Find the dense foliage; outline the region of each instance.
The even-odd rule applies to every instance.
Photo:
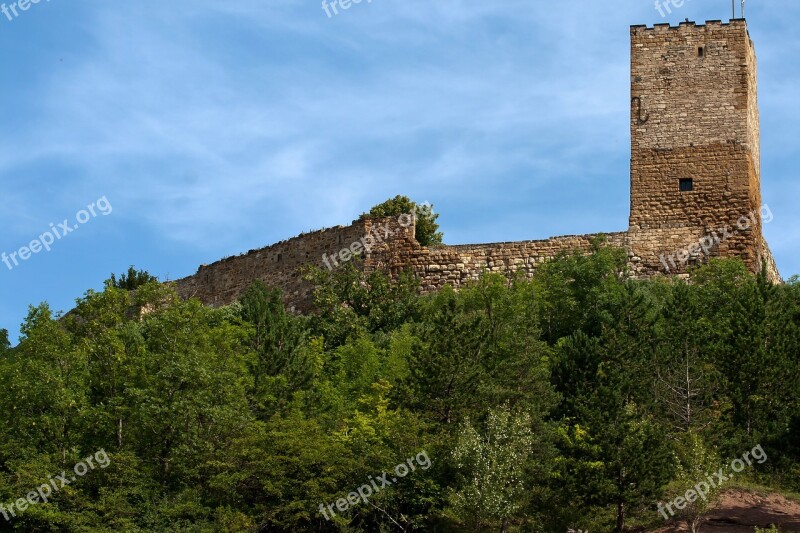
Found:
[[[349,531],[612,531],[636,524],[664,524],[656,506],[718,457],[728,461],[761,444],[769,460],[749,466],[736,478],[798,491],[800,484],[800,283],[772,286],[734,261],[715,261],[697,271],[691,286],[677,280],[631,281],[624,274],[625,255],[616,249],[598,248],[590,255],[565,255],[541,267],[534,278],[513,280],[487,274],[469,288],[418,297],[412,277],[393,283],[379,274],[363,275],[353,263],[337,272],[312,272],[319,312],[307,318],[286,313],[277,291],[255,283],[235,305],[211,310],[195,300],[181,301],[170,288],[150,281],[129,293],[110,280],[102,292],[88,292],[70,315],[55,318],[46,304],[31,308],[15,348],[0,338],[0,504],[10,504],[102,448],[111,460],[108,468],[94,470],[8,521],[0,513],[0,531]],[[366,502],[351,498],[363,485],[377,488]],[[403,477],[395,475],[400,464],[416,466]]]
[[[443,235],[439,230],[439,226],[436,221],[440,215],[433,212],[432,205],[415,203],[407,197],[399,195],[375,206],[367,213],[361,215],[360,219],[383,217],[398,217],[405,214],[413,214],[415,218],[415,238],[421,246],[435,246],[443,243]]]

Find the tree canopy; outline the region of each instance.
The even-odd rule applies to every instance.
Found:
[[[798,491],[800,480],[800,283],[772,286],[735,260],[715,261],[694,271],[691,285],[677,279],[631,280],[626,274],[624,252],[598,244],[589,254],[563,254],[541,267],[531,279],[486,274],[465,288],[420,295],[410,274],[393,280],[350,264],[336,271],[312,270],[317,312],[304,317],[286,311],[278,291],[256,281],[234,305],[214,309],[177,297],[172,288],[132,269],[100,292],[88,291],[71,313],[59,318],[45,303],[30,309],[17,346],[10,348],[6,332],[0,332],[0,502],[7,507],[101,449],[109,455],[109,468],[95,469],[43,500],[0,520],[0,531],[461,531],[623,531],[629,525],[660,527],[659,503],[687,491],[709,467],[761,445],[769,460],[749,465],[736,479]],[[686,508],[680,518],[694,524],[705,508],[700,504]],[[411,460],[425,452],[429,469]]]

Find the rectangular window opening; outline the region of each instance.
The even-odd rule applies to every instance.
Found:
[[[698,47],[698,56],[699,58],[703,58],[704,56],[704,47]]]
[[[688,192],[693,190],[693,179],[691,178],[680,178],[679,181],[679,188],[681,192]]]

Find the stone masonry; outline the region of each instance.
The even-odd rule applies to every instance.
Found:
[[[642,259],[647,273],[666,269],[660,257],[674,254],[674,241],[696,242],[726,226],[735,230],[725,237],[706,242],[714,255],[722,257],[740,257],[753,272],[765,261],[770,267],[774,264],[762,235],[762,218],[756,215],[747,224],[743,218],[761,210],[759,116],[757,102],[756,57],[745,21],[734,19],[728,24],[710,20],[704,25],[687,22],[675,27],[660,23],[653,28],[638,26],[631,27],[631,207],[629,234],[631,250]],[[690,261],[666,261],[672,273],[686,273],[686,268],[704,257],[695,249]],[[691,190],[680,190],[680,180],[691,180]],[[779,278],[774,270],[771,277]]]
[[[686,277],[689,267],[713,257],[740,257],[752,272],[765,266],[770,280],[780,283],[780,276],[763,235],[760,184],[760,142],[755,51],[743,18],[728,22],[708,21],[702,26],[689,21],[674,28],[667,24],[631,27],[631,207],[628,231],[604,234],[606,244],[627,249],[631,274],[638,278],[665,274]],[[195,275],[174,282],[181,297],[197,297],[207,305],[218,306],[231,303],[256,279],[282,290],[287,306],[302,313],[311,310],[312,288],[302,275],[304,265],[336,265],[329,257],[347,258],[351,252],[363,254],[364,269],[378,270],[394,276],[409,270],[419,278],[423,292],[434,291],[448,284],[457,287],[476,279],[483,272],[498,272],[510,276],[520,271],[530,277],[539,265],[565,251],[587,251],[596,235],[554,237],[544,240],[422,248],[415,239],[412,218],[367,220],[306,234],[239,256],[202,266]],[[361,243],[367,235],[374,243],[365,251]]]

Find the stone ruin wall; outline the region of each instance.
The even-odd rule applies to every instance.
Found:
[[[422,293],[430,293],[448,285],[458,288],[477,279],[484,272],[500,273],[510,277],[519,272],[530,278],[540,265],[552,259],[562,252],[588,251],[598,234],[555,237],[543,240],[466,245],[421,246],[414,237],[414,225],[403,225],[395,218],[356,221],[350,226],[340,226],[306,234],[266,247],[200,267],[196,274],[173,282],[180,296],[184,298],[196,297],[206,305],[216,307],[233,303],[256,279],[281,290],[287,307],[294,312],[310,312],[313,308],[313,286],[303,279],[303,269],[309,265],[327,268],[322,256],[328,256],[328,264],[336,268],[329,256],[335,256],[371,235],[376,242],[363,257],[365,271],[382,271],[395,279],[404,271],[412,272],[419,280]],[[666,269],[652,269],[646,262],[659,260],[647,255],[658,249],[684,249],[703,236],[696,228],[679,228],[648,231],[646,236],[621,232],[602,234],[606,245],[628,250],[628,264],[632,277],[643,278],[666,273]],[[767,262],[772,281],[781,281],[765,240],[764,247],[761,252]],[[692,258],[691,265],[704,262],[703,255]]]
[[[767,279],[774,284],[780,284],[784,282],[779,272],[776,262],[766,239],[762,237],[761,241],[761,245],[759,250],[761,263],[765,269]]]
[[[409,271],[419,278],[422,293],[432,292],[448,284],[457,288],[476,279],[484,272],[497,272],[509,276],[520,270],[530,277],[540,265],[564,251],[588,250],[595,235],[556,237],[544,240],[472,245],[422,247],[415,241],[413,224],[404,227],[395,217],[375,220],[356,221],[350,226],[332,228],[305,234],[271,246],[202,266],[196,274],[173,282],[180,296],[184,298],[195,297],[207,305],[216,307],[232,303],[257,279],[270,286],[281,289],[287,306],[295,312],[309,312],[312,308],[313,286],[303,279],[303,268],[309,264],[326,268],[323,256],[328,256],[328,264],[334,266],[330,258],[370,235],[378,242],[363,257],[365,270],[383,272],[395,278],[402,272]],[[606,244],[626,248],[627,233],[606,234]]]
[[[281,289],[287,306],[295,311],[304,312],[310,310],[312,285],[303,279],[302,267],[306,265],[322,265],[322,255],[337,253],[369,232],[369,221],[357,221],[346,227],[340,226],[304,234],[262,249],[252,250],[245,254],[221,260],[209,265],[202,265],[196,274],[173,282],[181,298],[195,297],[207,305],[216,307],[231,304],[256,280],[262,281],[269,286]]]
[[[395,276],[404,271],[410,271],[419,279],[422,292],[433,292],[447,285],[458,288],[479,278],[482,273],[500,273],[509,278],[520,272],[530,279],[541,264],[553,259],[562,252],[587,251],[592,247],[592,241],[600,234],[556,237],[543,240],[459,245],[442,245],[428,248],[420,246],[413,238],[406,238],[372,254],[370,258],[370,266],[390,273]],[[627,233],[604,234],[606,245],[627,248]]]

